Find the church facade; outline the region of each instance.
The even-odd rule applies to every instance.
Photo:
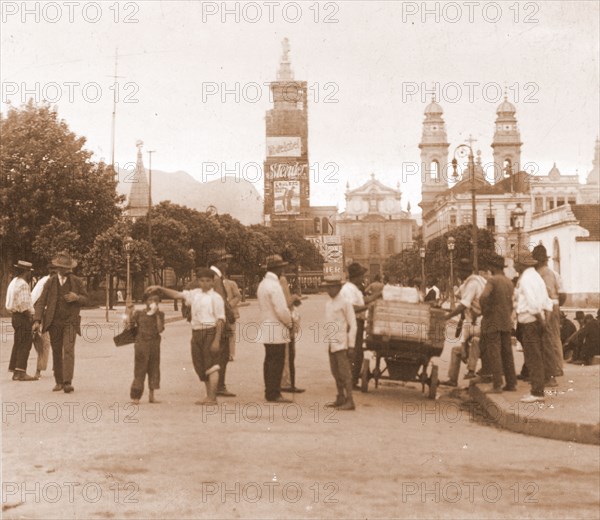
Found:
[[[413,229],[416,221],[411,217],[410,208],[402,210],[402,196],[399,186],[395,189],[388,187],[376,179],[373,173],[370,180],[355,189],[350,189],[348,184],[345,195],[346,201],[345,211],[338,215],[337,224],[337,232],[341,236],[346,264],[357,261],[370,270],[368,274],[372,277],[378,274],[382,275],[383,264],[388,257],[413,246]]]
[[[451,159],[442,108],[434,99],[426,108],[421,142],[422,202],[423,239],[426,243],[436,237],[452,231],[455,227],[472,223],[472,194],[475,190],[476,223],[479,228],[486,228],[494,235],[498,253],[511,259],[519,244],[534,246],[528,234],[531,229],[534,215],[568,204],[580,204],[584,202],[593,202],[598,193],[597,177],[599,146],[597,141],[593,170],[588,177],[588,184],[581,186],[577,175],[562,175],[555,165],[547,175],[542,176],[534,175],[524,170],[521,154],[522,143],[516,115],[516,107],[505,98],[497,108],[494,138],[491,144],[493,160],[485,172],[480,150],[474,151],[471,144],[472,158],[458,158],[458,174],[455,179],[451,166]],[[523,228],[516,227],[515,214],[525,210],[525,219]]]

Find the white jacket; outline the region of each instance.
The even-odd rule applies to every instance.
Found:
[[[260,334],[256,341],[266,344],[277,344],[288,343],[290,340],[290,329],[292,325],[292,317],[286,301],[284,293],[278,278],[273,272],[267,272],[265,276],[259,285],[257,292],[258,301],[261,313]]]

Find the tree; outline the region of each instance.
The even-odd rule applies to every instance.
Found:
[[[0,306],[4,305],[6,289],[12,264],[18,259],[31,260],[37,268],[44,266],[58,247],[66,247],[75,256],[81,258],[94,242],[96,236],[112,226],[122,211],[118,205],[123,199],[116,193],[116,182],[111,167],[91,161],[92,153],[84,148],[85,138],[77,136],[48,104],[35,105],[32,100],[20,108],[9,107],[8,113],[0,115],[0,132],[2,139],[0,146],[0,242],[1,274]]]

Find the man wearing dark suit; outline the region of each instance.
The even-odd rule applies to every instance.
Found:
[[[227,364],[230,360],[229,339],[230,330],[234,326],[235,320],[234,312],[228,302],[227,294],[223,283],[224,275],[228,273],[229,262],[234,256],[227,253],[224,248],[214,250],[209,253],[209,262],[210,268],[215,274],[213,289],[222,297],[225,303],[226,325],[221,336],[221,352],[219,378],[217,389],[217,395],[225,397],[234,397],[237,395],[228,391],[225,381]]]
[[[68,252],[60,252],[52,261],[52,266],[56,269],[56,273],[51,276],[45,285],[41,295],[34,305],[35,309],[33,331],[49,332],[53,356],[53,368],[56,384],[52,391],[64,390],[67,394],[73,391],[72,381],[74,370],[75,344],[76,334],[81,335],[80,322],[80,308],[87,303],[88,297],[82,280],[70,272],[76,267],[77,263]]]

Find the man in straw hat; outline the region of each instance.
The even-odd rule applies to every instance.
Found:
[[[257,290],[257,296],[261,314],[261,339],[265,346],[265,356],[263,370],[265,385],[265,397],[268,402],[288,403],[292,401],[282,398],[281,391],[281,380],[284,366],[286,344],[290,339],[290,332],[293,325],[292,316],[286,301],[279,279],[283,269],[288,263],[284,261],[281,256],[276,254],[267,257],[265,267],[267,271]]]
[[[553,306],[551,311],[547,312],[545,317],[547,325],[542,338],[545,355],[554,358],[554,370],[550,373],[546,374],[546,381],[548,386],[558,386],[554,376],[563,376],[563,352],[562,343],[560,337],[560,310],[559,306],[564,304],[566,297],[562,287],[562,282],[559,275],[552,269],[548,265],[548,255],[545,247],[541,244],[534,247],[532,254],[533,258],[537,261],[536,271],[540,274],[546,286],[549,297],[552,301]]]
[[[88,302],[88,296],[82,280],[71,272],[78,265],[68,252],[59,252],[50,262],[56,271],[45,284],[41,295],[35,304],[34,332],[49,332],[53,356],[53,369],[56,384],[52,391],[63,391],[68,394],[74,390],[72,383],[74,373],[75,347],[76,334],[81,335],[80,318],[80,309]]]
[[[342,285],[341,279],[332,277],[325,277],[323,284],[330,298],[326,303],[325,312],[325,324],[332,329],[332,333],[327,335],[328,351],[331,371],[336,383],[337,393],[335,401],[325,405],[340,410],[355,410],[355,405],[353,399],[353,383],[351,365],[352,361],[350,352],[353,351],[354,343],[357,339],[356,331],[357,327],[355,313],[352,303],[341,293]]]
[[[11,312],[11,321],[15,332],[14,341],[9,364],[9,371],[13,372],[13,380],[24,381],[32,381],[37,379],[26,373],[27,365],[33,339],[32,334],[32,320],[34,311],[29,284],[32,276],[32,263],[20,260],[14,267],[16,271],[16,275],[10,283],[7,289],[5,308]]]
[[[548,359],[544,354],[542,343],[542,333],[546,326],[545,311],[552,311],[552,302],[548,296],[545,284],[542,278],[535,269],[537,262],[528,251],[520,255],[519,260],[516,266],[521,273],[515,289],[515,309],[517,316],[517,336],[522,344],[526,365],[528,369],[531,387],[530,393],[522,398],[521,402],[530,403],[538,401],[544,401],[545,375],[545,368],[554,366],[554,359]]]

